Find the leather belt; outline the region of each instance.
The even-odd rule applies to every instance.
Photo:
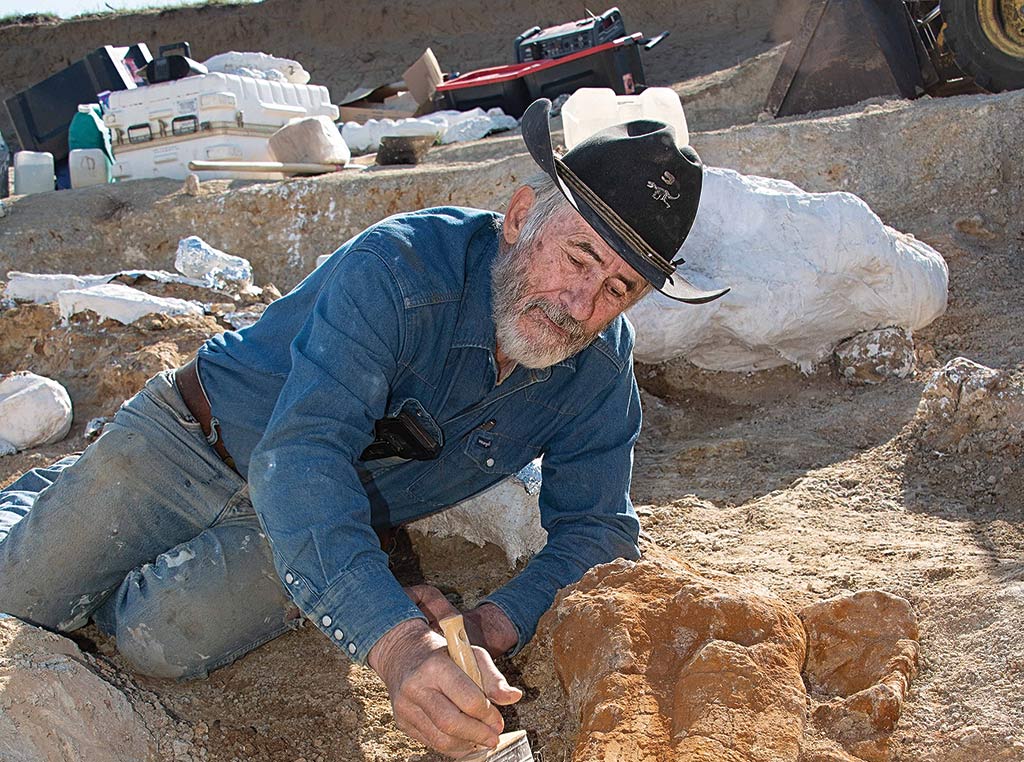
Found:
[[[193,358],[190,362],[176,370],[173,375],[176,387],[186,407],[200,425],[203,433],[211,447],[228,466],[237,471],[234,461],[224,445],[220,435],[220,423],[213,417],[210,403],[200,379],[197,364],[197,358]]]

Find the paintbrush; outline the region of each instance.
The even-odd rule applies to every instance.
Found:
[[[483,691],[482,678],[466,633],[462,615],[458,614],[442,619],[439,623],[446,639],[448,651],[452,659],[474,682]],[[458,762],[533,762],[533,755],[525,731],[520,730],[500,734],[498,746],[491,750],[486,750],[461,758]]]

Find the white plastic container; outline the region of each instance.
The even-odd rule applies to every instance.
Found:
[[[218,129],[204,132],[201,137],[151,141],[143,145],[115,147],[115,162],[112,174],[117,181],[152,178],[167,178],[183,180],[193,171],[187,167],[190,160],[267,161],[277,161],[269,149],[269,133],[261,131]],[[200,176],[202,180],[215,179],[280,180],[286,177],[283,173],[259,172],[203,171]]]
[[[188,160],[275,161],[268,144],[270,136],[292,119],[310,116],[326,116],[335,121],[338,117],[338,108],[331,103],[328,91],[324,86],[296,84],[214,72],[135,89],[111,92],[104,122],[113,132],[115,157],[114,178],[121,180],[148,177],[165,177],[183,180],[189,173]],[[202,178],[282,179],[281,173],[204,173]]]
[[[566,148],[570,149],[586,138],[604,128],[638,119],[655,119],[669,124],[675,128],[677,145],[683,146],[689,143],[687,123],[679,96],[669,87],[651,87],[636,95],[616,95],[611,88],[582,88],[575,91],[564,104],[561,111]]]
[[[69,154],[69,164],[71,187],[75,189],[109,183],[110,171],[106,155],[102,149],[94,148],[87,149],[72,149]]]
[[[23,195],[51,191],[55,190],[54,157],[50,152],[39,152],[21,151],[14,154],[14,195]]]

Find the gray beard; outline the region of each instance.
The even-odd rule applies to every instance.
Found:
[[[588,334],[581,323],[570,315],[563,307],[540,298],[525,300],[529,288],[527,268],[528,248],[532,242],[519,240],[496,258],[491,268],[492,313],[495,324],[497,344],[510,359],[528,368],[546,368],[576,354],[590,344],[596,334]],[[518,320],[532,310],[539,310],[567,333],[563,336],[547,328],[543,331],[544,338],[540,340],[526,336],[518,326]]]

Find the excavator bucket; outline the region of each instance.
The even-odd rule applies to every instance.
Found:
[[[765,108],[772,116],[785,116],[849,105],[871,97],[891,95],[912,98],[922,93],[924,88],[921,56],[927,57],[904,3],[899,0],[810,0],[800,28],[791,42],[769,94]]]

